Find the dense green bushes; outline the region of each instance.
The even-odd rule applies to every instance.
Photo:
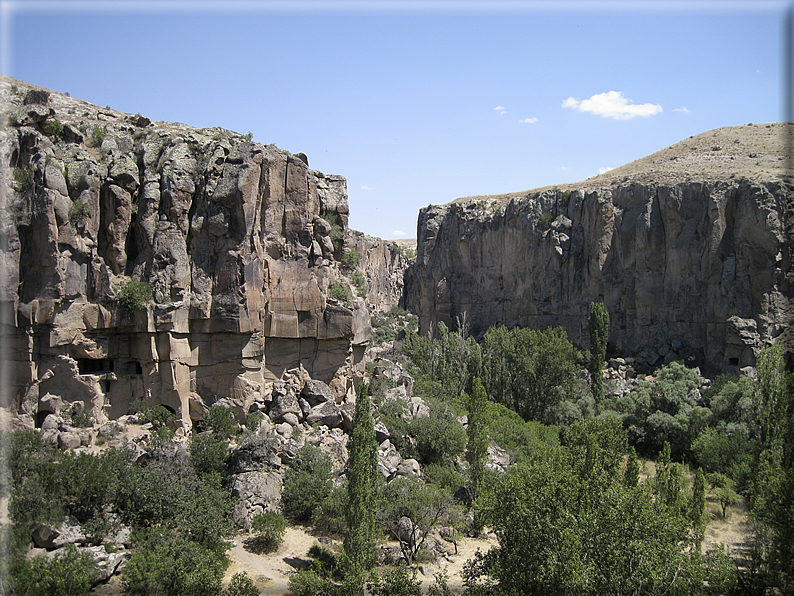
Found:
[[[626,438],[621,429],[613,424],[593,420],[574,424],[567,434],[564,445],[510,469],[496,481],[483,502],[483,512],[496,531],[500,546],[472,560],[466,572],[467,582],[473,586],[487,576],[498,583],[497,593],[580,594],[631,593],[645,594],[676,593],[719,593],[730,587],[733,565],[727,558],[716,555],[708,559],[681,546],[691,541],[690,523],[687,517],[652,496],[647,486],[629,487],[622,480],[621,452],[625,453]]]
[[[554,422],[559,404],[574,395],[575,381],[583,358],[568,340],[564,330],[558,328],[539,331],[518,328],[509,330],[504,327],[495,327],[486,331],[481,346],[471,337],[464,339],[460,333],[449,331],[443,323],[437,325],[438,339],[432,339],[409,332],[403,346],[403,354],[409,361],[416,379],[416,393],[448,399],[453,399],[471,391],[471,383],[474,377],[479,376],[490,399],[506,406],[517,412],[526,420],[536,420],[546,423]]]
[[[282,501],[284,513],[288,518],[296,522],[303,523],[310,521],[315,508],[328,496],[332,488],[332,463],[329,456],[313,445],[307,444],[300,449],[297,457],[285,472],[283,482]]]
[[[10,460],[12,483],[10,510],[12,522],[11,576],[18,593],[42,594],[28,587],[31,577],[45,576],[44,561],[28,564],[19,561],[31,542],[30,529],[35,522],[57,523],[67,515],[74,516],[88,534],[101,538],[115,529],[117,518],[133,529],[132,555],[122,577],[129,594],[217,594],[220,590],[220,580],[227,565],[225,538],[231,534],[231,496],[222,486],[222,474],[216,470],[206,474],[184,449],[168,444],[151,451],[145,465],[136,462],[134,451],[109,448],[98,455],[57,450],[43,441],[36,431],[17,431],[10,436]],[[55,582],[72,582],[69,594],[81,593],[74,583],[72,569],[82,569],[80,561],[67,555],[64,561],[48,562],[51,593],[61,593]]]
[[[12,558],[10,572],[13,579],[13,595],[18,596],[81,596],[88,595],[98,574],[97,565],[89,555],[78,552],[74,545],[67,545],[63,551],[52,557],[41,555],[28,560],[21,557]]]

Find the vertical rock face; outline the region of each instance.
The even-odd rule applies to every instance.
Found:
[[[175,123],[156,123],[53,93],[35,96],[46,104],[25,105],[25,83],[0,77],[1,108],[11,124],[2,131],[2,296],[12,357],[14,403],[19,413],[30,421],[78,401],[90,404],[97,418],[122,416],[134,398],[165,405],[175,411],[187,426],[212,402],[225,397],[244,406],[287,371],[301,366],[314,378],[344,386],[343,373],[353,357],[352,345],[357,335],[365,335],[369,317],[328,300],[328,287],[340,277],[337,263],[343,247],[332,242],[330,221],[345,231],[348,213],[345,179],[311,170],[304,155],[295,156],[220,128],[198,130]],[[119,298],[133,281],[148,284],[153,300],[128,307]]]
[[[754,364],[758,347],[777,339],[794,348],[789,328],[794,312],[794,271],[791,258],[792,188],[784,182],[765,183],[744,179],[703,183],[653,184],[624,183],[601,189],[535,192],[507,200],[492,198],[467,200],[423,209],[418,222],[418,259],[406,276],[405,306],[420,315],[422,333],[440,320],[453,327],[464,314],[474,334],[496,325],[534,327],[562,326],[576,345],[588,347],[588,303],[603,300],[610,314],[609,342],[621,352],[632,354],[648,366],[691,356],[722,370]]]
[[[354,230],[349,230],[345,240],[345,249],[349,251],[356,251],[361,255],[360,270],[364,275],[367,281],[368,289],[366,297],[367,301],[375,310],[388,311],[393,307],[401,305],[403,297],[404,275],[408,265],[408,261],[403,250],[397,245],[362,233]]]

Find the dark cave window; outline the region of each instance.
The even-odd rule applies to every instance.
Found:
[[[78,366],[79,374],[83,375],[88,374],[94,374],[106,372],[113,372],[114,368],[114,361],[111,359],[96,359],[82,358],[77,360]]]
[[[45,419],[51,412],[47,410],[41,410],[36,413],[35,420],[35,428],[41,428]]]
[[[739,358],[737,357],[731,357],[733,358],[729,358],[729,365],[732,366],[738,366],[739,364]]]

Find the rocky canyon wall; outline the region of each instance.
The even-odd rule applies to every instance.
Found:
[[[2,191],[0,195],[4,323],[10,403],[22,420],[31,424],[78,401],[89,406],[97,420],[122,416],[135,398],[171,408],[188,427],[212,402],[230,400],[242,412],[292,369],[330,384],[340,397],[353,390],[346,371],[355,361],[354,345],[363,345],[369,337],[369,303],[341,304],[328,295],[333,282],[348,283],[339,266],[347,227],[348,207],[345,178],[310,170],[306,156],[291,154],[220,128],[198,130],[181,124],[158,122],[96,106],[3,77],[0,81],[1,108],[8,124],[2,131]],[[138,283],[151,290],[152,300],[132,305],[121,297]],[[368,253],[378,252],[378,239],[371,239]]]
[[[609,343],[619,352],[635,356],[639,364],[654,366],[676,359],[690,358],[717,369],[734,370],[754,363],[758,348],[774,340],[783,342],[790,352],[794,345],[789,329],[794,311],[794,274],[791,257],[792,187],[781,181],[767,183],[748,179],[662,184],[624,181],[605,188],[550,190],[508,198],[477,198],[423,209],[418,220],[418,257],[406,276],[405,306],[419,315],[423,334],[440,320],[453,328],[464,318],[475,335],[494,325],[540,328],[562,326],[576,345],[590,347],[587,323],[589,302],[604,302],[610,314]]]

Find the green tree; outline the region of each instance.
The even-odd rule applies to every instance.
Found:
[[[566,333],[561,327],[539,331],[519,328],[508,330],[503,327],[492,327],[484,335],[482,349],[482,382],[490,399],[501,403],[517,412],[526,420],[535,420],[546,423],[553,422],[556,406],[571,394],[579,369],[580,354],[568,340]]]
[[[399,539],[402,553],[408,562],[412,563],[416,555],[423,546],[430,531],[442,522],[448,522],[454,525],[455,519],[459,514],[452,502],[451,495],[426,484],[417,478],[397,477],[384,487],[378,508],[377,520],[386,530]],[[403,518],[409,518],[411,527],[405,527],[406,522]]]
[[[155,527],[144,530],[140,529],[134,533],[134,551],[127,563],[122,575],[125,593],[134,596],[213,596],[221,592],[221,581],[229,561],[223,549],[219,546],[209,546],[188,539],[180,531],[159,527]]]
[[[260,596],[259,590],[255,587],[254,583],[248,575],[244,572],[240,572],[233,575],[227,588],[222,591],[221,596]]]
[[[141,282],[129,281],[122,284],[117,294],[117,299],[120,304],[127,309],[132,311],[144,308],[153,300],[152,290],[150,284],[146,282]]]
[[[606,428],[581,426],[567,444],[511,468],[496,479],[484,499],[484,509],[500,543],[486,553],[477,555],[467,566],[464,575],[467,584],[476,585],[484,576],[496,582],[500,594],[686,594],[695,594],[704,592],[704,579],[730,573],[732,564],[723,558],[703,558],[699,553],[681,546],[689,537],[689,522],[684,516],[652,496],[644,486],[628,487],[621,479],[621,467],[599,464],[609,459],[620,440],[611,438],[612,431]],[[724,587],[713,585],[716,594]]]
[[[421,583],[417,578],[417,572],[414,568],[409,572],[405,567],[398,567],[388,571],[382,577],[374,573],[367,582],[367,588],[370,594],[374,596],[422,596]]]
[[[427,404],[430,411],[429,416],[417,417],[410,421],[407,426],[407,432],[415,441],[415,451],[422,463],[429,464],[452,460],[466,448],[466,431],[458,420],[455,412],[448,403],[435,399],[428,399]]]
[[[705,518],[705,476],[702,468],[698,468],[693,485],[693,489],[691,497],[689,513],[690,520],[692,524],[695,546],[699,549],[701,544],[706,523]]]
[[[629,456],[628,456],[626,468],[624,476],[624,482],[627,487],[632,488],[637,487],[639,483],[639,476],[640,468],[635,448],[633,446],[629,448]]]
[[[378,483],[377,454],[378,445],[375,436],[368,386],[362,383],[356,403],[353,420],[353,430],[350,444],[347,477],[348,498],[347,523],[344,545],[345,552],[350,562],[352,575],[360,575],[363,584],[363,572],[375,566],[375,534],[376,530],[375,517],[377,506]]]
[[[280,513],[273,511],[265,511],[264,513],[256,515],[252,520],[252,530],[257,534],[251,541],[251,545],[254,552],[261,553],[269,553],[278,550],[283,540],[287,525],[285,518]]]
[[[470,389],[471,380],[479,374],[481,363],[481,348],[472,337],[465,337],[465,324],[461,323],[457,331],[450,331],[444,322],[439,322],[436,327],[437,338],[423,337],[412,331],[407,334],[401,351],[411,364],[411,370],[416,379],[416,391],[442,399],[456,399]]]
[[[794,381],[790,373],[786,373],[782,346],[774,345],[765,349],[760,356],[758,366],[761,387],[758,412],[762,450],[759,457],[752,490],[751,513],[759,528],[757,540],[762,544],[768,535],[769,549],[760,549],[758,562],[772,585],[787,595],[794,592]]]
[[[69,544],[58,554],[50,558],[44,555],[28,560],[16,556],[11,563],[11,578],[13,586],[11,593],[17,596],[81,596],[90,594],[92,586],[99,573],[97,566],[93,559],[86,553],[79,553],[73,544]]]
[[[297,522],[307,522],[311,520],[314,509],[330,493],[332,486],[332,463],[330,457],[318,448],[310,444],[306,444],[300,450],[297,457],[286,471],[283,478],[282,503],[284,512],[287,517]]]
[[[591,356],[589,366],[589,370],[591,378],[592,393],[597,403],[603,398],[603,367],[606,355],[609,321],[609,316],[604,303],[590,303],[589,318],[590,350]]]
[[[467,406],[468,414],[466,459],[469,465],[470,493],[473,503],[477,500],[481,492],[484,477],[488,443],[486,412],[488,404],[488,398],[480,378],[474,378],[471,395],[467,400]]]

